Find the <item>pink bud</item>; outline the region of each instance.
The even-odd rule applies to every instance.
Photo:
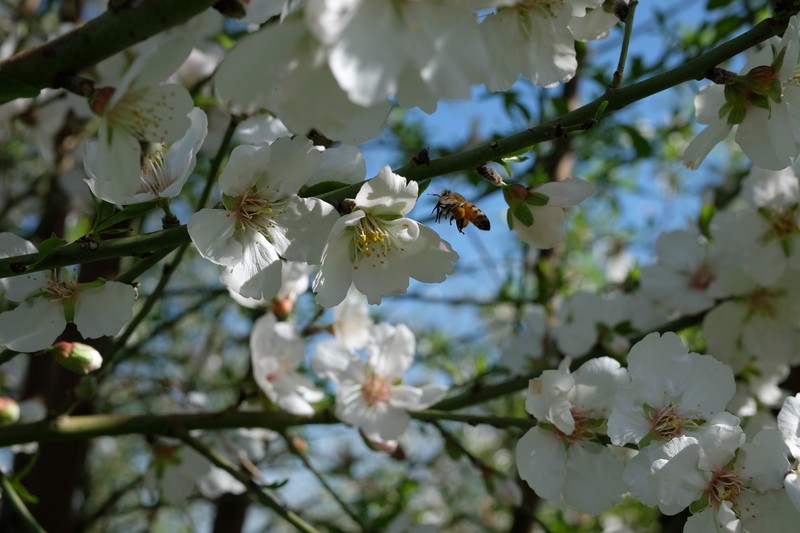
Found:
[[[14,399],[6,397],[0,397],[0,425],[7,425],[12,424],[18,421],[20,416],[20,408],[18,404]]]
[[[49,350],[59,364],[70,370],[79,374],[87,374],[100,368],[103,362],[101,354],[94,348],[85,344],[76,342],[74,343],[61,341],[54,344]]]

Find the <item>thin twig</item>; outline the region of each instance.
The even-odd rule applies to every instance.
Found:
[[[186,444],[205,457],[213,464],[227,472],[245,486],[249,494],[262,504],[271,509],[299,530],[306,533],[319,533],[316,529],[305,521],[298,515],[285,507],[269,494],[266,489],[258,485],[250,476],[245,474],[226,458],[194,437],[185,432],[180,432],[177,436]]]
[[[350,518],[360,526],[363,531],[368,531],[369,529],[365,524],[364,519],[346,502],[340,497],[338,493],[327,481],[324,477],[310,462],[307,456],[304,452],[297,448],[292,439],[286,432],[278,432],[286,443],[290,451],[301,460],[304,465],[312,474],[328,493],[338,502],[341,507]]]
[[[8,503],[20,517],[22,523],[28,531],[39,533],[46,533],[45,529],[39,524],[31,514],[24,502],[17,492],[6,474],[0,470],[0,484],[4,497],[4,502]]]
[[[638,4],[638,0],[631,0],[629,4],[628,13],[624,22],[625,26],[625,30],[620,52],[620,55],[617,68],[613,76],[613,80],[609,88],[612,90],[619,88],[622,84],[629,45],[631,37],[635,11]]]

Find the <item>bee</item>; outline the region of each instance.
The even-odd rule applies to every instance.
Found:
[[[455,219],[459,233],[464,233],[463,230],[471,221],[478,229],[485,230],[490,230],[490,224],[489,220],[482,210],[459,194],[448,190],[443,190],[441,194],[431,194],[438,197],[438,201],[434,208],[435,217],[435,221],[438,222],[443,218],[449,216],[451,224]]]

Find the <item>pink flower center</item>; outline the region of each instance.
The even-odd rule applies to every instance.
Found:
[[[702,263],[692,274],[689,280],[689,285],[693,290],[702,291],[706,290],[713,281],[714,281],[715,277],[714,273],[707,263]]]
[[[375,375],[371,375],[366,378],[362,384],[362,395],[364,399],[368,404],[372,405],[385,402],[391,397],[391,385],[390,381]]]
[[[774,211],[769,214],[769,218],[774,234],[779,238],[783,238],[791,235],[797,232],[796,214],[791,211]]]
[[[744,490],[744,485],[740,479],[737,472],[733,472],[722,469],[714,473],[706,490],[709,494],[710,502],[717,507],[724,501],[730,501],[734,503],[737,501],[740,494]]]
[[[772,299],[773,295],[765,288],[759,288],[746,295],[746,302],[747,308],[752,312],[764,316],[773,316],[774,312],[774,308]]]
[[[669,404],[658,409],[651,410],[650,417],[652,431],[659,439],[667,440],[685,434],[685,426],[684,428],[685,419],[677,414],[671,404]]]

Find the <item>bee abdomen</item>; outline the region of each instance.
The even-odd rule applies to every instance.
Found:
[[[477,213],[475,217],[472,222],[478,229],[487,231],[490,230],[490,222],[487,216],[482,212]]]

